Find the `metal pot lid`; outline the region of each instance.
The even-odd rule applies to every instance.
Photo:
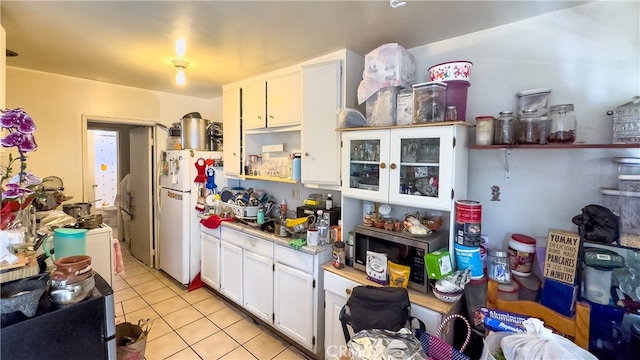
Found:
[[[64,190],[63,182],[62,179],[56,176],[48,176],[42,179],[42,186],[43,190],[47,191],[50,190]]]
[[[192,112],[183,116],[182,119],[189,118],[203,119],[200,113],[198,112]]]

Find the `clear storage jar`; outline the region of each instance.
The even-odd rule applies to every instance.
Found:
[[[548,123],[549,121],[547,116],[538,116],[536,110],[525,110],[523,114],[519,116],[517,129],[518,131],[517,144],[546,144],[546,135]]]
[[[494,280],[500,283],[511,283],[511,274],[509,261],[507,252],[499,250],[489,250],[488,254],[489,264],[489,269],[488,274],[490,279]]]
[[[415,84],[412,86],[413,90],[413,99],[414,103],[413,110],[413,123],[420,123],[441,122],[445,120],[446,93],[447,85],[446,83],[436,82],[426,82],[428,83]]]
[[[548,143],[560,143],[571,144],[575,142],[577,121],[574,112],[574,104],[562,104],[560,105],[554,105],[550,107],[549,118],[551,122],[549,131],[546,139]]]
[[[500,116],[494,121],[494,144],[501,145],[511,145],[516,143],[516,121],[514,115],[512,111],[504,111],[500,112]]]

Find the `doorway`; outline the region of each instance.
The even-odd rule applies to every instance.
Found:
[[[100,213],[116,226],[109,224],[113,229],[113,236],[124,243],[130,250],[131,254],[146,265],[157,269],[156,248],[157,225],[155,219],[155,166],[158,155],[155,150],[158,137],[167,138],[163,131],[157,131],[158,126],[148,121],[83,115],[83,141],[85,149],[85,158],[83,162],[83,200],[89,202],[101,199],[95,203],[96,213]],[[115,221],[109,219],[109,215],[115,213]],[[119,195],[117,200],[115,194]]]

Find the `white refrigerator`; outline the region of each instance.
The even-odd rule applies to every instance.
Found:
[[[170,150],[161,154],[159,204],[159,220],[158,224],[159,242],[159,268],[184,285],[188,285],[200,271],[201,250],[199,214],[203,213],[195,208],[203,208],[202,200],[214,193],[218,193],[227,183],[223,175],[223,168],[215,165],[221,164],[222,158],[222,152],[187,150]],[[207,188],[213,186],[211,176],[213,173],[213,183],[218,186],[214,189]],[[214,160],[213,166],[208,165]]]

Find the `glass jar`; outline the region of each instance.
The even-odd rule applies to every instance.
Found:
[[[510,266],[508,260],[508,255],[506,251],[496,250],[489,250],[488,254],[489,266],[488,272],[489,278],[496,281],[500,283],[511,283],[511,277]]]
[[[551,122],[549,131],[546,138],[547,142],[552,143],[558,143],[573,144],[576,138],[576,129],[577,121],[574,112],[574,104],[562,104],[560,105],[554,105],[550,107],[549,117]]]
[[[413,123],[420,123],[441,122],[445,120],[445,114],[446,94],[447,84],[439,82],[427,82],[429,83],[414,84],[413,87],[414,113]]]
[[[448,121],[456,121],[458,120],[458,116],[456,106],[450,105],[451,106],[447,106],[447,108],[445,116],[445,120]]]
[[[493,145],[494,129],[494,116],[480,116],[476,118],[476,145]]]
[[[516,132],[516,125],[515,118],[512,111],[504,111],[500,112],[500,116],[494,121],[494,144],[501,145],[510,145],[515,144],[516,140],[515,134]]]
[[[518,136],[517,140],[518,144],[540,144],[541,126],[543,119],[545,122],[548,118],[537,116],[536,110],[524,110],[523,114],[519,116],[517,130],[518,128]]]

